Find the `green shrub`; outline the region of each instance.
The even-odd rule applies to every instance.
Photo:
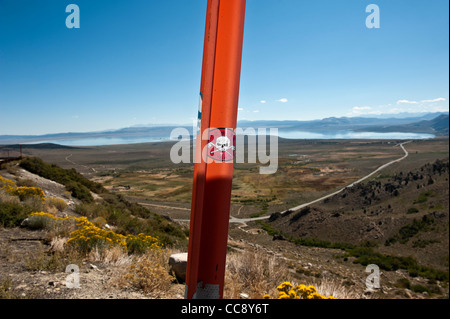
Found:
[[[449,273],[444,271],[438,270],[428,267],[420,266],[416,260],[412,257],[401,257],[389,255],[385,255],[374,251],[372,248],[366,247],[357,247],[348,251],[351,256],[357,257],[354,261],[354,263],[358,263],[364,266],[371,264],[376,264],[382,269],[390,271],[394,271],[400,269],[404,269],[408,271],[410,276],[414,277],[419,276],[432,280],[449,281]]]
[[[33,215],[28,217],[26,227],[33,230],[39,230],[44,229],[48,230],[52,229],[55,225],[55,220],[46,216],[37,215]]]
[[[412,223],[401,228],[400,227],[399,233],[392,237],[387,240],[385,244],[387,246],[394,243],[398,241],[402,244],[406,244],[409,240],[411,238],[417,234],[421,231],[427,231],[431,229],[431,226],[435,223],[435,219],[436,218],[424,215],[421,220],[414,219]]]
[[[31,211],[29,207],[24,206],[17,203],[12,203],[0,202],[0,225],[3,227],[15,227],[20,226],[21,222],[26,218]]]
[[[420,239],[418,240],[413,242],[413,248],[424,248],[430,244],[439,243],[439,241],[437,240],[424,240]]]
[[[350,257],[356,257],[353,263],[365,266],[372,264],[378,265],[382,270],[393,271],[400,269],[407,270],[411,277],[421,276],[430,280],[449,281],[449,272],[438,270],[428,267],[420,266],[414,257],[401,257],[381,254],[375,251],[376,243],[368,241],[361,243],[359,247],[349,243],[329,242],[324,240],[307,238],[295,238],[284,234],[274,229],[270,224],[259,221],[263,229],[267,231],[270,235],[280,234],[290,241],[298,245],[316,247],[339,249],[343,250],[348,253],[342,257],[347,258]],[[422,220],[416,222],[420,229],[424,229],[434,223],[434,218],[425,216]],[[448,264],[448,256],[447,261]]]
[[[412,207],[408,209],[407,214],[414,214],[419,212],[419,210],[417,208],[413,207]]]
[[[9,277],[5,277],[0,280],[0,299],[15,299],[19,298],[12,292],[12,281]]]
[[[25,200],[26,201],[21,202],[22,205],[27,207],[33,211],[43,211],[44,209],[44,205],[41,200],[37,197],[30,197]]]
[[[26,157],[20,163],[21,167],[31,172],[40,176],[54,181],[64,185],[71,192],[73,196],[83,201],[91,202],[93,199],[89,191],[100,193],[105,192],[105,190],[101,184],[91,181],[80,174],[74,169],[65,169],[61,168],[56,165],[46,163],[39,158],[31,157]]]
[[[23,179],[19,178],[16,183],[18,187],[24,186],[27,187],[37,187],[36,183],[33,180],[29,179]]]
[[[418,199],[413,203],[423,203],[427,202],[428,198],[428,197],[432,196],[432,193],[429,191],[422,193],[418,196]]]
[[[73,181],[69,181],[65,185],[68,191],[70,191],[72,196],[79,199],[84,202],[88,202],[89,203],[94,201],[94,200],[88,188],[81,184]]]
[[[410,289],[411,285],[410,281],[406,278],[401,278],[399,279],[398,279],[395,285],[395,286],[399,288]]]
[[[419,284],[415,284],[417,285],[412,285],[410,289],[415,292],[417,293],[421,293],[425,292],[430,293],[430,290],[426,287]]]
[[[27,256],[25,260],[25,264],[28,270],[35,271],[62,271],[66,268],[64,268],[67,264],[65,260],[66,259],[61,253],[48,254],[44,251],[40,251],[40,252]]]

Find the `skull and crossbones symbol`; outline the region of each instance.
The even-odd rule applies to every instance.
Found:
[[[231,143],[230,139],[226,136],[218,136],[215,143],[212,142],[208,143],[208,148],[210,148],[214,147],[216,149],[210,153],[213,154],[217,152],[225,152],[231,156],[233,156],[234,155],[227,151],[231,149],[233,152],[235,149],[235,147],[231,145]]]

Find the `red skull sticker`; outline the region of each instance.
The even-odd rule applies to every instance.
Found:
[[[226,162],[233,161],[235,152],[235,148],[236,140],[235,133],[232,129],[226,128],[219,128],[217,129],[213,129],[209,131],[209,140],[207,153],[209,157],[217,161]]]

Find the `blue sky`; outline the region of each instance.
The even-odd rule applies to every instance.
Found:
[[[190,123],[197,113],[206,8],[206,0],[129,0],[125,1],[73,0],[0,0],[0,134],[34,134],[96,131],[145,124]],[[247,0],[239,109],[238,120],[308,120],[334,116],[377,115],[387,113],[448,111],[449,90],[449,2],[445,0],[308,0]],[[68,29],[65,24],[66,16],[65,8],[72,2],[80,7],[80,29]],[[366,28],[366,6],[373,3],[380,7],[380,29]]]

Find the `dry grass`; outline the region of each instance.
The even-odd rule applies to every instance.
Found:
[[[315,286],[317,288],[317,292],[327,297],[332,296],[338,299],[360,299],[363,297],[355,291],[348,287],[344,286],[339,282],[330,278],[326,278],[309,283],[302,283],[302,284]]]
[[[50,242],[50,250],[54,252],[58,252],[60,253],[64,251],[64,246],[67,241],[67,239],[66,237],[62,237],[56,236],[52,238]]]
[[[16,196],[8,194],[5,190],[1,189],[0,190],[0,203],[3,202],[3,203],[12,204],[18,204],[20,203],[20,199]]]
[[[63,212],[68,206],[68,205],[64,200],[57,198],[47,198],[45,204],[45,208],[47,209],[47,213],[48,212],[56,214],[58,212]],[[49,211],[50,209],[53,210],[57,209],[55,213],[53,211]]]
[[[277,287],[282,283],[288,281],[295,286],[302,284],[307,286],[311,285],[316,287],[318,293],[327,297],[332,296],[338,299],[359,299],[363,297],[349,288],[344,286],[339,282],[331,278],[316,278],[310,282],[295,282],[299,279],[294,279],[295,275],[289,268],[289,263],[284,259],[273,256],[260,251],[254,252],[232,253],[227,256],[227,262],[224,297],[228,299],[238,299],[242,298],[241,294],[247,294],[249,299],[262,299],[266,293],[272,298],[278,298],[279,294]]]
[[[90,251],[86,259],[91,262],[101,262],[108,265],[117,266],[126,266],[131,265],[133,261],[133,257],[129,255],[123,248],[115,246],[109,248],[100,250],[96,248]]]
[[[287,280],[290,276],[288,267],[273,256],[268,255],[261,252],[251,252],[239,253],[235,252],[228,255],[227,261],[224,298],[231,299],[241,298],[239,294],[244,293],[248,295],[250,299],[262,299],[265,294],[278,295],[276,288],[280,283]]]
[[[161,298],[167,295],[171,288],[174,278],[170,274],[169,276],[168,257],[166,250],[149,250],[145,255],[139,256],[134,256],[134,258],[131,265],[127,267],[118,281],[118,285],[123,288],[130,287],[141,290],[146,294],[153,298]]]

